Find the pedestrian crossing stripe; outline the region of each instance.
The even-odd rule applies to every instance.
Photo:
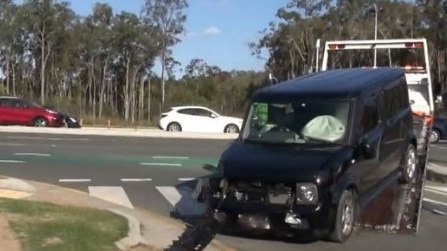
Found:
[[[90,196],[98,198],[106,201],[132,209],[134,208],[132,204],[123,187],[119,186],[89,186],[88,188],[89,194]]]
[[[173,208],[174,206],[174,212],[180,215],[185,217],[189,217],[200,216],[205,212],[206,208],[206,204],[201,203],[194,199],[192,195],[194,191],[190,188],[185,186],[181,187],[165,186],[157,186],[156,188],[161,195],[170,203]]]

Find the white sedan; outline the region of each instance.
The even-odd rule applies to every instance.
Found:
[[[159,123],[159,127],[163,130],[177,132],[196,132],[219,133],[238,133],[242,126],[243,119],[234,117],[223,116],[208,108],[200,106],[178,106],[169,108],[169,111],[161,114]]]

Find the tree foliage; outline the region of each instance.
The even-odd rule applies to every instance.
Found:
[[[145,0],[140,13],[114,12],[112,7],[104,3],[96,3],[88,16],[78,16],[67,2],[52,0],[24,0],[19,4],[11,0],[1,0],[0,6],[0,69],[4,76],[0,75],[0,95],[22,96],[43,104],[58,107],[83,118],[98,122],[106,118],[118,118],[128,123],[152,123],[165,107],[176,105],[204,105],[223,113],[241,115],[252,92],[267,80],[266,72],[242,71],[225,71],[198,58],[193,59],[183,67],[183,77],[175,79],[172,71],[179,66],[170,48],[181,42],[188,5],[187,0]],[[430,57],[434,81],[444,83],[447,79],[447,0],[336,0],[289,0],[288,4],[278,10],[275,19],[262,33],[262,38],[250,44],[253,54],[260,57],[265,50],[268,54],[266,69],[281,80],[293,78],[314,71],[316,56],[316,40],[374,39],[374,13],[378,11],[378,38],[395,38],[426,37],[430,43]],[[335,67],[367,65],[372,63],[372,52],[354,52],[347,55],[337,55],[331,63]],[[391,65],[406,59],[406,54],[385,51],[378,54],[378,65]],[[162,77],[154,75],[154,66],[159,59],[162,64]]]
[[[446,83],[446,54],[447,0],[418,0],[414,1],[384,0],[340,0],[336,1],[322,0],[290,0],[284,8],[279,9],[276,16],[280,21],[276,23],[272,23],[268,29],[262,31],[263,37],[258,41],[250,45],[254,55],[259,54],[264,50],[270,52],[267,65],[280,79],[287,79],[313,71],[316,58],[316,39],[330,40],[374,39],[374,19],[376,10],[378,17],[378,39],[405,38],[411,38],[426,37],[430,43],[430,57],[435,81],[442,83]],[[332,63],[334,67],[340,67],[366,65],[370,65],[373,58],[368,52],[356,52],[341,56],[337,56]],[[404,55],[400,52],[386,52],[379,52],[378,61],[380,65],[393,65],[395,61],[402,61]]]

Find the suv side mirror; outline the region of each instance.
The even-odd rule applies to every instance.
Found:
[[[376,157],[377,151],[376,153],[376,149],[373,145],[369,144],[368,140],[366,139],[362,139],[360,143],[360,147],[362,152],[367,159],[372,159]]]
[[[213,113],[212,114],[211,112],[210,117],[214,119],[215,118],[217,118],[217,115]]]

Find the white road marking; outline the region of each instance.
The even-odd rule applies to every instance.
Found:
[[[447,196],[447,192],[440,191],[435,189],[425,188],[424,190],[427,192],[435,193],[440,195]]]
[[[26,163],[26,161],[14,160],[0,160],[0,163]]]
[[[427,189],[434,190],[442,192],[447,193],[447,187],[445,186],[432,186],[426,185],[425,188]]]
[[[45,137],[35,137],[17,136],[10,136],[5,138],[12,139],[29,140],[41,140],[58,141],[88,141],[91,139],[85,138],[63,138]]]
[[[12,143],[0,143],[0,145],[5,146],[24,146],[24,144]]]
[[[140,165],[153,166],[182,166],[182,164],[178,163],[140,163]]]
[[[51,156],[50,154],[42,153],[14,153],[14,155],[19,156],[38,156],[47,157]]]
[[[90,186],[88,187],[90,196],[98,198],[109,202],[133,209],[134,208],[129,198],[126,193],[122,187],[114,186]]]
[[[152,156],[153,159],[189,159],[189,157],[185,156]]]
[[[85,182],[91,182],[91,179],[59,179],[59,182],[64,183],[76,183],[80,182],[78,183]]]
[[[182,181],[189,181],[197,179],[195,178],[180,178],[177,180]]]
[[[156,188],[169,203],[174,207],[174,211],[178,213],[183,216],[197,216],[201,215],[205,212],[206,208],[206,204],[197,202],[192,196],[193,191],[189,188],[185,187],[181,188],[172,187],[168,186],[157,186]]]
[[[445,202],[434,200],[427,198],[423,198],[423,201],[429,202],[435,204],[441,205],[443,206],[447,206],[447,203]]]
[[[443,168],[447,168],[445,165],[441,165],[434,163],[428,162],[428,165],[435,167]]]
[[[447,147],[437,145],[433,144],[430,144],[430,148],[431,147],[442,149],[447,149]]]
[[[152,181],[152,179],[150,178],[121,178],[120,180],[123,182],[137,182]]]

